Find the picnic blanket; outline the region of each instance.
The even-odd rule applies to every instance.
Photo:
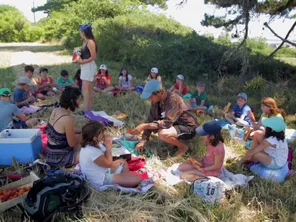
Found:
[[[238,186],[242,186],[245,188],[247,187],[249,182],[255,177],[253,176],[246,176],[242,174],[234,174],[226,169],[227,168],[222,168],[222,170],[218,178],[222,180],[225,184],[225,186],[226,190],[230,190]],[[173,186],[179,183],[184,181],[184,180],[180,178],[182,172],[178,170],[180,163],[176,163],[178,164],[174,164],[170,167],[167,170],[163,171],[163,176],[166,181],[168,184]],[[185,181],[186,182],[190,184],[192,183]]]
[[[226,189],[229,190],[230,190],[238,186],[242,186],[245,188],[247,187],[249,182],[255,177],[253,176],[248,176],[241,174],[234,174],[226,169],[227,168],[222,168],[220,175],[217,177],[220,179],[226,184]]]
[[[149,190],[154,186],[154,181],[151,179],[145,179],[147,180],[142,180],[138,187],[134,188],[126,188],[119,185],[105,185],[98,187],[94,187],[96,190],[101,191],[105,191],[109,189],[113,189],[115,190],[124,192],[129,193],[138,193],[143,194],[147,192]]]
[[[21,113],[25,114],[26,115],[35,113],[41,109],[41,107],[30,105],[28,106],[24,106],[21,108],[20,109]]]
[[[90,119],[103,122],[103,124],[104,122],[107,126],[109,122],[113,123],[113,126],[116,127],[120,127],[124,125],[124,122],[117,119],[113,117],[108,115],[105,111],[89,111],[85,113],[85,116]]]

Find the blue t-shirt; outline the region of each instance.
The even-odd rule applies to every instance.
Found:
[[[1,131],[7,128],[8,125],[13,122],[12,116],[17,116],[21,114],[21,112],[18,107],[14,104],[9,102],[0,101],[0,108],[1,112],[0,119],[0,131]]]
[[[16,88],[14,92],[13,97],[14,103],[22,102],[23,101],[27,99],[28,97],[28,95],[26,91],[22,89],[18,88]],[[26,105],[21,105],[17,107],[21,108]]]
[[[251,109],[246,103],[241,109],[238,104],[236,104],[233,109],[234,115],[236,118],[240,118],[243,114],[245,116],[244,119],[246,121],[251,124],[250,117],[249,118],[249,113],[248,113]]]

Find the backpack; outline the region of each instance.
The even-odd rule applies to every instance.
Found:
[[[225,189],[226,191],[226,186],[224,182],[220,179],[216,177],[208,176],[209,177],[200,178],[195,181],[193,185],[193,193],[201,198],[207,204],[214,204],[218,202],[224,197]]]
[[[81,207],[82,203],[86,200],[89,195],[89,189],[86,185],[84,180],[80,176],[73,174],[69,174],[61,173],[44,177],[44,178],[34,182],[33,186],[26,197],[24,201],[24,210],[28,216],[35,220],[40,221],[50,221],[55,214],[59,212],[66,212],[75,211],[79,213],[81,212]]]

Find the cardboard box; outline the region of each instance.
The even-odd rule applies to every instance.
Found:
[[[37,180],[39,180],[39,178],[35,173],[31,172],[30,175],[19,180],[8,184],[4,186],[0,187],[0,191],[1,190],[16,188],[20,188],[26,186],[33,186],[33,182]],[[0,212],[2,212],[21,203],[22,205],[24,200],[27,195],[27,193],[25,193],[25,194],[16,198],[6,201],[2,203],[0,199]]]

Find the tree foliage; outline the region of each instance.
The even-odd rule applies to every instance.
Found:
[[[30,41],[34,41],[40,38],[42,34],[42,32],[39,27],[32,27],[30,23],[29,22],[20,11],[15,8],[11,6],[5,5],[0,5],[0,42],[15,42],[24,41],[22,42]]]
[[[37,8],[32,8],[32,12],[42,11],[45,13],[50,13],[55,11],[55,12],[63,10],[65,8],[70,5],[74,2],[78,2],[78,0],[47,0],[47,1],[44,5],[36,7]],[[148,5],[157,6],[162,8],[166,8],[166,1],[168,0],[135,0],[133,1],[129,1],[130,4],[135,4],[139,5],[143,4],[144,5]],[[102,0],[103,1],[97,0],[96,3],[96,4],[100,5],[102,1],[103,2],[105,3],[107,2],[111,5],[121,4],[122,0],[112,0],[108,1]]]
[[[244,30],[246,33],[248,24],[252,16],[254,17],[263,14],[269,15],[271,17],[276,17],[274,16],[291,18],[296,15],[290,15],[296,7],[296,0],[260,0],[204,0],[205,4],[211,4],[216,6],[220,9],[225,9],[227,13],[223,16],[218,16],[207,14],[204,15],[204,20],[202,21],[202,25],[207,26],[212,26],[218,28],[223,27],[230,31],[238,25],[245,25]]]

